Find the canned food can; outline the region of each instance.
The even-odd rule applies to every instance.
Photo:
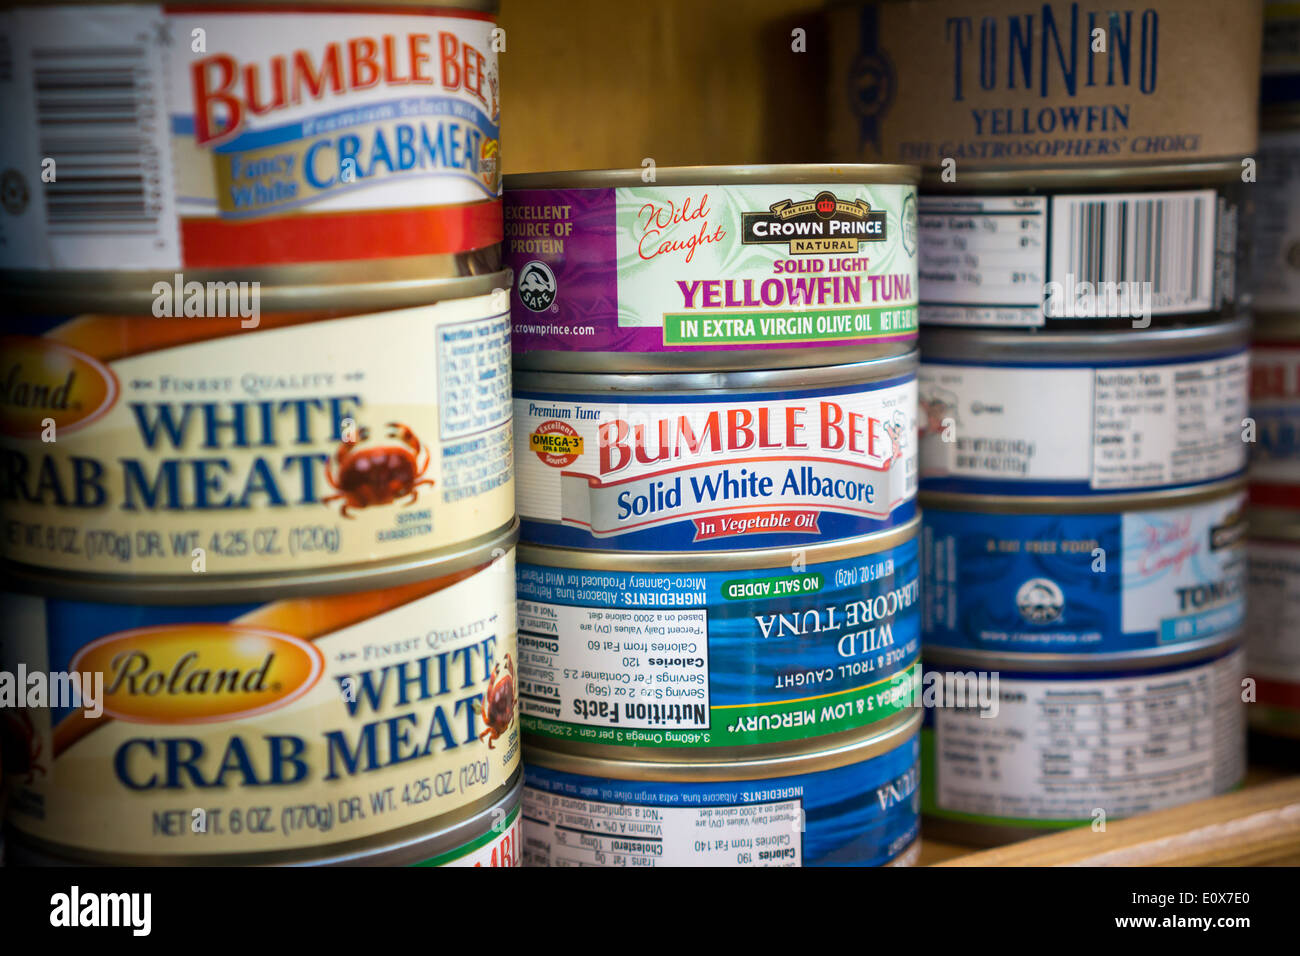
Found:
[[[1145,328],[1151,325],[1211,320],[1235,314],[1247,271],[1246,244],[1238,242],[1245,207],[1242,163],[1234,161],[1141,168],[1098,166],[1076,169],[962,171],[952,180],[940,174],[926,176],[920,200],[920,318],[922,325],[950,325],[995,328]]]
[[[1249,470],[1251,503],[1264,507],[1300,510],[1300,314],[1293,317],[1271,316],[1258,318],[1251,358],[1251,412],[1256,428],[1256,439],[1252,447]]]
[[[524,790],[524,860],[530,866],[873,866],[911,862],[918,835],[919,794],[918,769],[920,712],[915,712],[903,720],[851,743],[779,759],[695,765],[603,760],[529,747]]]
[[[499,78],[493,0],[379,3],[362,1],[352,6],[200,3],[181,7],[120,3],[21,5],[0,13],[0,33],[11,56],[12,79],[0,94],[6,134],[0,144],[7,213],[0,228],[0,265],[5,277],[60,295],[78,286],[101,287],[109,270],[117,285],[145,290],[181,271],[191,280],[242,278],[273,284],[334,273],[342,260],[406,260],[388,267],[410,278],[463,275],[474,255],[500,256]],[[342,272],[358,280],[367,270],[355,266]]]
[[[1218,481],[1241,474],[1246,468],[1250,321],[1242,317],[1228,323],[1152,331],[1064,332],[1039,335],[974,329],[925,329],[922,334],[922,363],[918,374],[921,487],[923,491],[1005,495],[1087,496],[1112,493],[1163,490]]]
[[[805,750],[817,738],[860,731],[909,708],[919,676],[918,518],[898,530],[809,548],[680,555],[596,552],[521,546],[518,568],[519,669],[522,727],[546,748],[602,757],[648,760],[719,759]]]
[[[1240,481],[1201,488],[1189,493],[1097,499],[1073,505],[1056,500],[943,495],[923,496],[922,559],[922,646],[950,656],[954,650],[990,652],[1010,657],[1048,653],[1100,660],[1144,659],[1212,645],[1241,630],[1246,613],[1245,492]]]
[[[522,843],[521,811],[522,773],[520,769],[509,793],[497,803],[453,825],[440,827],[432,832],[418,832],[400,842],[375,848],[366,847],[350,852],[325,853],[318,858],[286,864],[296,866],[312,866],[519,867],[523,865],[521,853]],[[69,860],[50,853],[19,838],[11,841],[8,865],[45,867],[85,865],[84,861]],[[102,861],[112,865],[112,859]]]
[[[1250,676],[1256,680],[1257,700],[1247,709],[1252,729],[1272,735],[1300,738],[1300,515],[1258,508],[1249,514],[1252,533],[1249,543],[1249,587],[1247,656]]]
[[[1300,103],[1300,5],[1293,0],[1266,0],[1264,14],[1264,41],[1263,46],[1261,100],[1266,105],[1281,103]]]
[[[896,2],[840,3],[828,12],[828,129],[831,154],[869,161],[904,162],[935,166],[952,159],[960,168],[994,164],[1023,167],[1089,162],[1124,163],[1181,162],[1251,155],[1256,145],[1263,0],[1155,0],[1120,6],[1106,0],[1054,0],[1035,4],[1016,0],[900,0]]]
[[[1036,664],[986,653],[966,654],[956,661],[926,649],[927,681],[932,671],[949,686],[969,685],[983,674],[996,693],[995,707],[962,706],[926,708],[922,740],[922,804],[927,837],[990,846],[1071,827],[1093,825],[1208,798],[1236,788],[1245,774],[1244,652],[1228,643],[1212,651],[1132,660],[1119,669],[1088,658],[1039,660]]]
[[[603,372],[804,367],[842,363],[905,353],[914,347],[916,335],[916,168],[899,166],[789,165],[781,166],[660,168],[523,174],[505,178],[506,263],[514,270],[515,350],[519,368]]]
[[[1257,176],[1259,194],[1255,204],[1253,277],[1254,285],[1253,305],[1256,311],[1300,316],[1300,104],[1289,109],[1264,112],[1262,116]]]
[[[459,284],[466,297],[375,313],[273,313],[245,319],[101,315],[19,316],[8,319],[0,345],[0,475],[0,515],[6,527],[0,552],[8,560],[65,572],[120,576],[129,588],[148,578],[194,581],[194,572],[248,578],[387,564],[445,552],[503,530],[514,518],[508,305],[488,277]]]
[[[56,856],[80,862],[246,864],[302,862],[389,845],[397,838],[451,826],[497,804],[508,792],[520,761],[515,680],[514,529],[453,561],[412,568],[378,588],[349,590],[275,586],[218,589],[197,603],[193,584],[136,594],[123,587],[73,588],[62,577],[23,575],[16,583],[30,593],[4,597],[7,631],[0,641],[0,659],[9,673],[45,677],[46,699],[24,698],[4,714],[10,826],[19,837]]]
[[[547,546],[638,551],[706,551],[784,547],[854,537],[903,525],[916,514],[916,351],[905,355],[854,364],[804,370],[636,375],[516,373],[514,396],[517,503],[526,541]]]

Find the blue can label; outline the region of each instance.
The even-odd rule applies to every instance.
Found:
[[[522,563],[518,565],[520,692],[525,730],[540,736],[627,747],[731,747],[799,740],[860,728],[896,714],[909,705],[916,678],[920,636],[918,543],[915,536],[894,547],[839,560],[806,564],[792,551],[790,567],[738,571],[661,573],[571,569]]]
[[[620,780],[572,774],[530,765],[525,768],[524,809],[525,866],[876,866],[893,861],[916,840],[919,830],[919,742],[914,734],[900,747],[864,761],[827,770],[769,779],[716,782],[657,782]]]
[[[922,533],[923,641],[929,645],[1006,652],[1115,653],[1217,638],[1235,633],[1243,621],[1245,574],[1243,494],[1236,494],[1182,507],[1100,514],[991,514],[925,509]]]
[[[585,394],[515,390],[514,418],[518,500],[524,539],[537,544],[607,550],[672,551],[757,549],[840,540],[898,526],[916,515],[916,378],[911,374],[887,380],[829,388],[711,394],[613,393]]]

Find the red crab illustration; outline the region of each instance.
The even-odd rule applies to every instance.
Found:
[[[402,423],[392,422],[386,424],[388,438],[397,440],[402,444],[379,444],[358,448],[369,437],[369,429],[362,428],[357,439],[345,438],[330,461],[326,463],[325,476],[328,483],[340,493],[322,499],[326,505],[340,499],[344,501],[341,510],[342,517],[352,517],[348,510],[390,503],[407,496],[406,506],[416,501],[421,486],[433,486],[436,482],[422,477],[430,465],[430,453],[411,429]]]
[[[505,654],[506,673],[502,675],[500,661],[495,665],[479,711],[487,727],[479,735],[480,739],[487,738],[489,749],[494,749],[494,741],[502,736],[511,724],[514,715],[515,701],[515,674],[511,654]]]
[[[41,752],[41,744],[30,716],[24,709],[0,717],[0,751],[5,772],[16,777],[25,774],[24,783],[31,784],[38,773],[44,775],[47,769],[37,761]]]

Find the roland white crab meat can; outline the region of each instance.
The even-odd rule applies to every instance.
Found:
[[[639,551],[709,551],[794,546],[848,538],[900,526],[916,513],[916,352],[905,355],[816,369],[754,372],[614,375],[519,372],[515,379],[515,432],[519,511],[529,543],[576,548]]]

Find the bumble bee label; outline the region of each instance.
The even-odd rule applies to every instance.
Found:
[[[515,347],[523,362],[531,351],[630,353],[843,347],[897,343],[901,353],[917,335],[916,188],[900,184],[757,184],[512,190],[506,193],[506,257],[515,274]]]
[[[525,766],[524,811],[525,862],[528,866],[725,867],[883,866],[907,851],[919,833],[918,740],[914,734],[895,749],[863,761],[831,769],[766,779],[719,782],[661,782],[586,776],[530,765]]]
[[[923,805],[925,814],[973,823],[1052,829],[1093,822],[1100,808],[1110,820],[1222,795],[1239,784],[1245,772],[1245,706],[1242,702],[1243,653],[1236,651],[1215,660],[1121,673],[1018,673],[1000,669],[998,711],[990,716],[967,708],[936,708],[926,713],[929,726],[923,732]]]
[[[1141,364],[1024,365],[1008,363],[968,364],[930,360],[920,366],[919,383],[922,416],[920,440],[922,482],[926,490],[1005,495],[1083,495],[1170,488],[1233,477],[1245,469],[1247,449],[1242,432],[1249,391],[1248,352],[1244,349],[1226,355]]]
[[[916,466],[916,380],[910,374],[886,380],[832,388],[675,397],[647,393],[583,394],[515,389],[515,435],[519,490],[518,505],[526,540],[539,544],[613,550],[727,550],[782,546],[845,538],[901,525],[915,514]]]
[[[0,548],[10,560],[61,570],[167,576],[279,572],[355,564],[430,552],[480,537],[505,526],[514,517],[508,317],[494,308],[494,296],[483,296],[369,315],[319,318],[297,314],[268,315],[252,330],[236,320],[85,315],[67,319],[17,320],[0,342]]]
[[[1253,279],[1255,283],[1253,305],[1260,312],[1300,313],[1300,129],[1284,130],[1266,130],[1261,132],[1258,169],[1260,196],[1256,201]]]
[[[12,825],[25,834],[73,850],[175,857],[302,849],[368,837],[436,819],[496,795],[510,780],[520,760],[515,684],[514,549],[487,564],[433,580],[376,591],[240,606],[128,606],[23,596],[5,597],[4,668],[103,679],[99,700],[55,701],[6,713],[6,761]]]
[[[490,16],[467,11],[414,7],[371,10],[166,8],[158,5],[98,4],[52,8],[23,7],[0,14],[0,40],[12,73],[0,87],[0,104],[9,134],[0,145],[7,213],[0,221],[0,268],[37,270],[222,268],[456,253],[500,243],[499,79]],[[106,110],[103,89],[118,97]]]
[[[1300,502],[1300,342],[1268,342],[1256,344],[1251,353],[1251,413],[1256,423],[1256,441],[1251,447],[1250,472],[1252,501],[1259,504],[1293,508]]]
[[[1226,638],[1244,624],[1246,575],[1244,493],[1235,493],[1219,499],[1181,507],[1096,514],[997,514],[924,508],[922,535],[922,634],[926,645],[1004,652],[1117,653]]]
[[[519,564],[520,680],[525,729],[538,736],[625,747],[729,747],[805,739],[860,728],[896,715],[912,703],[912,688],[919,680],[918,550],[914,536],[898,546],[835,561],[813,561],[797,567],[661,573],[561,568],[523,563]]]

